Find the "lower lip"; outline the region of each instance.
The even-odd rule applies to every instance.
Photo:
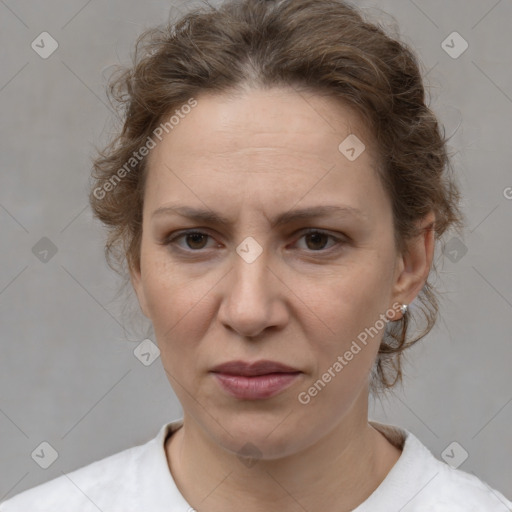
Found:
[[[243,399],[263,399],[271,397],[279,393],[291,385],[300,374],[300,372],[294,373],[275,373],[256,376],[245,376],[219,373],[215,372],[214,374],[223,388],[223,389],[236,398]]]

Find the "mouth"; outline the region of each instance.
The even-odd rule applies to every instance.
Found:
[[[252,400],[264,399],[269,398],[278,394],[293,384],[302,372],[296,368],[273,361],[266,360],[263,360],[252,363],[241,361],[231,361],[217,366],[211,371],[223,390],[237,399]]]
[[[213,368],[211,371],[226,374],[244,376],[248,377],[272,374],[277,373],[296,373],[301,371],[299,369],[275,361],[267,360],[261,360],[253,362],[252,363],[239,360],[223,363]]]

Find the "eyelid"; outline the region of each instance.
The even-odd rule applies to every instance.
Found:
[[[300,236],[297,241],[309,234],[314,233],[322,234],[333,240],[335,242],[334,245],[327,249],[322,249],[317,251],[311,250],[306,251],[311,254],[328,255],[332,252],[341,249],[341,247],[347,244],[347,236],[340,234],[335,235],[326,230],[319,228],[302,228],[304,229],[297,231]]]
[[[208,228],[191,228],[189,229],[176,231],[165,237],[161,244],[166,246],[170,246],[174,245],[173,250],[176,250],[186,254],[201,254],[208,249],[200,249],[196,250],[188,249],[183,249],[175,244],[176,240],[194,234],[205,235],[210,238],[214,239],[214,235],[211,235]],[[335,250],[348,243],[348,238],[345,234],[335,235],[331,234],[329,231],[319,228],[303,228],[295,233],[294,236],[300,235],[297,241],[308,234],[315,233],[322,234],[335,241],[335,244],[331,247],[327,249],[323,249],[316,251],[312,250],[306,251],[313,254],[316,253],[325,255]]]

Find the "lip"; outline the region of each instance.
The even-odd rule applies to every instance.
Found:
[[[251,363],[242,361],[231,361],[217,366],[211,371],[225,392],[236,398],[253,400],[269,398],[276,395],[292,385],[302,372],[293,367],[269,360],[262,360]]]
[[[275,361],[267,360],[260,360],[253,362],[247,362],[240,360],[234,360],[216,366],[210,371],[226,374],[244,376],[256,376],[277,373],[295,373],[301,371],[296,368]]]

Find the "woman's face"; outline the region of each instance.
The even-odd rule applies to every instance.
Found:
[[[355,113],[327,98],[287,89],[252,90],[235,98],[222,95],[197,96],[197,105],[150,151],[144,204],[140,270],[132,271],[132,280],[144,314],[151,319],[166,373],[183,407],[185,421],[200,427],[219,445],[235,453],[250,440],[265,458],[274,458],[297,452],[313,444],[348,417],[367,418],[368,380],[384,330],[383,316],[399,303],[410,303],[423,284],[414,286],[401,257],[395,252],[391,204],[375,172],[371,145]],[[220,364],[235,360],[249,362],[269,360],[290,366],[299,373],[282,377],[272,394],[260,376],[261,386],[244,394],[243,387],[251,378],[223,379],[241,386],[231,394],[212,370]],[[226,221],[188,217],[185,208],[217,215]],[[293,212],[330,207],[330,211],[293,217]],[[186,229],[200,234],[184,236]]]

